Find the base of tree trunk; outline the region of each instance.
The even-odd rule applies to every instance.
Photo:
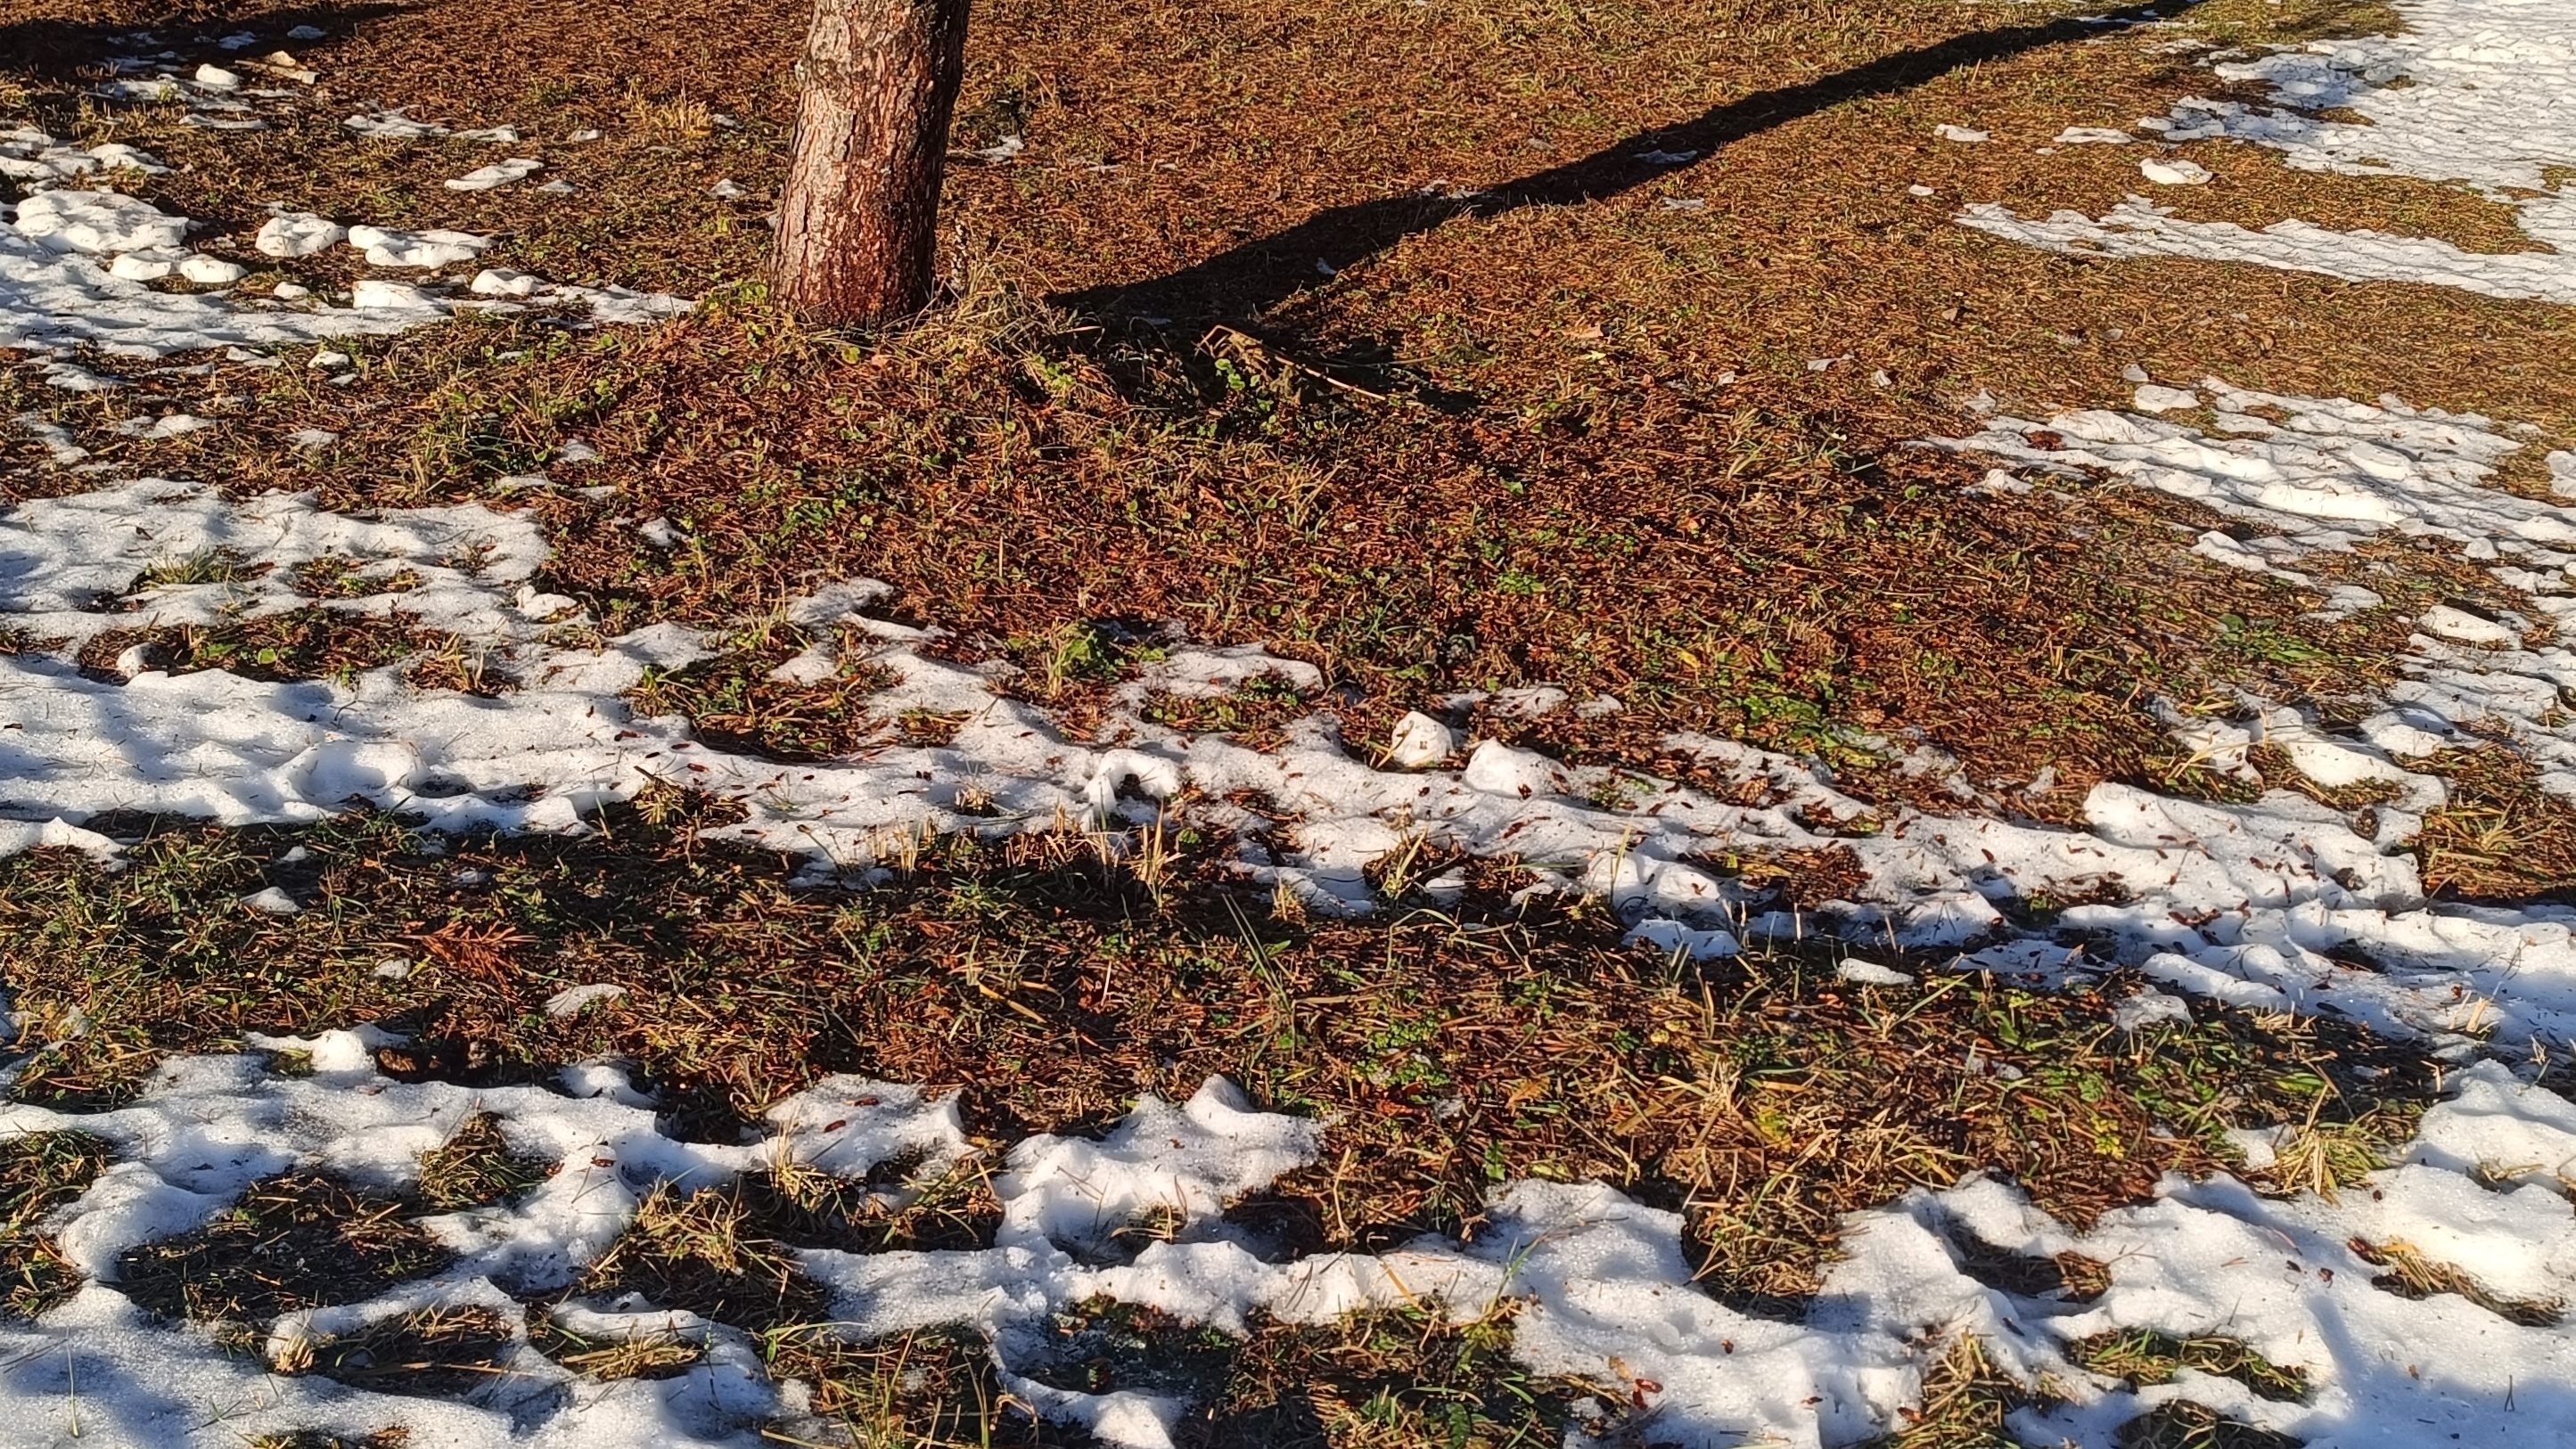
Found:
[[[801,67],[800,107],[778,222],[773,282],[776,299],[801,317],[830,326],[877,326],[910,317],[930,303],[935,279],[936,217],[951,119],[962,73],[968,0],[818,0]]]

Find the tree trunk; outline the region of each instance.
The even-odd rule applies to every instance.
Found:
[[[774,284],[778,300],[802,317],[831,326],[879,326],[919,312],[932,298],[938,202],[951,117],[960,81],[969,0],[817,0],[801,68],[800,108],[778,222]]]

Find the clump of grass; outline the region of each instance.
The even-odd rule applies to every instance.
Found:
[[[825,1247],[857,1252],[958,1250],[990,1247],[1000,1218],[1000,1203],[992,1193],[987,1162],[973,1158],[935,1175],[915,1175],[918,1159],[909,1155],[881,1165],[864,1181],[852,1181],[791,1162],[740,1177],[730,1187],[750,1227],[764,1236],[801,1247]]]
[[[1376,894],[1391,904],[1400,904],[1417,895],[1424,882],[1465,861],[1467,856],[1453,842],[1441,841],[1430,829],[1407,830],[1394,848],[1365,863],[1362,874]]]
[[[406,681],[416,688],[445,690],[493,698],[519,689],[518,678],[495,662],[495,651],[486,645],[469,645],[461,637],[450,635],[414,657],[405,672]]]
[[[366,1300],[401,1282],[435,1272],[454,1256],[403,1217],[409,1204],[368,1194],[319,1173],[291,1173],[252,1185],[237,1203],[198,1230],[131,1249],[119,1260],[118,1286],[128,1297],[155,1314],[221,1324],[261,1324],[300,1309]]]
[[[2473,1276],[2454,1265],[2432,1259],[2411,1243],[2400,1240],[2375,1243],[2356,1238],[2348,1246],[2365,1261],[2386,1271],[2373,1278],[2374,1286],[2407,1298],[2420,1300],[2443,1294],[2457,1295],[2513,1323],[2531,1327],[2553,1327],[2562,1321],[2566,1304],[2556,1299],[2515,1299],[2492,1293]]]
[[[2069,1250],[2047,1257],[2006,1251],[1953,1225],[1949,1234],[1962,1271],[1987,1286],[2026,1297],[2053,1297],[2072,1302],[2089,1302],[2107,1290],[2111,1282],[2107,1265],[2086,1255]]]
[[[2518,751],[2502,744],[2443,755],[2433,763],[2451,788],[2445,805],[2427,815],[2414,843],[2427,891],[2446,897],[2476,901],[2526,901],[2537,895],[2564,894],[2565,882],[2576,878],[2576,806],[2540,787],[2537,768]]]
[[[379,1320],[351,1333],[329,1338],[295,1340],[271,1366],[287,1375],[313,1374],[375,1392],[444,1397],[469,1391],[501,1373],[515,1341],[510,1320],[489,1307],[469,1306],[423,1310]]]
[[[990,1350],[979,1336],[957,1329],[931,1328],[865,1343],[845,1342],[823,1324],[776,1330],[762,1341],[771,1378],[802,1381],[808,1392],[808,1413],[771,1427],[781,1442],[839,1442],[865,1449],[896,1445],[947,1446],[1031,1446],[1047,1441],[1037,1421],[1004,1392],[997,1380]]]
[[[495,1115],[484,1111],[467,1118],[443,1145],[423,1155],[417,1195],[424,1205],[445,1212],[503,1201],[533,1188],[551,1175],[555,1165],[540,1158],[512,1153]]]
[[[2301,1449],[2302,1440],[2225,1417],[2216,1410],[2188,1400],[2174,1400],[2121,1426],[2112,1437],[2116,1449]]]
[[[367,560],[330,554],[298,564],[290,572],[290,585],[297,593],[314,599],[342,601],[388,593],[406,592],[419,586],[421,577],[411,569],[401,568],[388,572],[372,569]]]
[[[146,1032],[130,1021],[102,1025],[87,1024],[74,1035],[57,1029],[44,1033],[56,1038],[19,1063],[7,1079],[7,1095],[14,1100],[65,1110],[102,1110],[129,1101],[164,1056]]]
[[[239,551],[226,547],[214,547],[186,554],[159,559],[146,566],[126,592],[135,593],[161,587],[201,585],[243,581],[265,572],[265,566],[252,566]]]
[[[2006,1415],[2033,1399],[2031,1391],[1994,1366],[1980,1339],[1962,1333],[1924,1377],[1923,1404],[1899,1409],[1900,1428],[1869,1443],[1866,1449],[2012,1449],[2021,1442],[2005,1430]]]
[[[669,141],[697,139],[711,135],[715,128],[714,112],[705,102],[684,93],[670,96],[655,96],[648,93],[640,82],[630,82],[625,97],[625,110],[630,121],[639,133],[650,139]]]
[[[1373,1449],[1511,1449],[1571,1442],[1570,1428],[1617,1444],[1623,1410],[1652,1406],[1663,1386],[1646,1380],[1598,1386],[1534,1374],[1511,1358],[1512,1323],[1503,1311],[1458,1325],[1431,1311],[1404,1309],[1356,1314],[1330,1327],[1301,1327],[1257,1320],[1252,1333],[1206,1381],[1215,1384],[1199,1412],[1208,1443],[1243,1445],[1368,1446]]]
[[[1092,1394],[1133,1391],[1188,1397],[1219,1377],[1235,1354],[1235,1342],[1216,1328],[1190,1326],[1156,1309],[1106,1298],[1072,1305],[1049,1320],[1047,1341],[1036,1362],[1023,1368],[1031,1377],[1053,1386]]]
[[[804,630],[781,626],[767,631],[754,644],[672,671],[649,669],[627,696],[641,714],[687,716],[698,739],[714,747],[789,762],[807,762],[845,755],[888,737],[893,730],[871,710],[871,698],[898,681],[889,667],[850,657],[822,682],[798,685],[771,677],[774,669],[818,640]],[[854,657],[858,638],[843,636]]]
[[[81,1277],[37,1226],[50,1213],[80,1196],[109,1161],[104,1143],[81,1132],[57,1131],[22,1135],[0,1143],[0,1319],[33,1319],[77,1292]]]
[[[2069,1358],[2084,1367],[2123,1380],[2133,1387],[2171,1383],[2185,1369],[2236,1380],[2263,1398],[2281,1402],[2303,1402],[2309,1390],[2306,1372],[2298,1367],[2275,1365],[2239,1339],[2213,1335],[2179,1338],[2150,1329],[2140,1328],[2091,1338],[2070,1347]]]
[[[664,1330],[617,1338],[594,1338],[567,1328],[558,1314],[548,1313],[531,1318],[530,1342],[548,1357],[570,1369],[601,1381],[628,1379],[661,1379],[675,1376],[705,1357],[706,1345]]]
[[[319,1430],[301,1430],[286,1434],[267,1434],[248,1439],[248,1449],[405,1449],[411,1440],[408,1429],[395,1426],[379,1430],[362,1438],[352,1438]]]
[[[188,625],[105,631],[93,637],[79,653],[78,663],[94,671],[108,671],[129,647],[143,646],[148,667],[176,675],[217,668],[247,678],[276,682],[333,678],[345,684],[358,673],[426,654],[463,650],[462,642],[446,631],[428,628],[409,615],[364,616],[318,606],[308,606],[240,622],[211,627]]]
[[[784,1244],[758,1233],[739,1197],[719,1188],[683,1193],[664,1185],[645,1199],[628,1229],[586,1273],[575,1291],[586,1295],[637,1292],[657,1308],[689,1310],[707,1318],[760,1332],[827,1318],[828,1294],[800,1271]]]
[[[1312,712],[1314,705],[1290,683],[1271,675],[1261,675],[1240,683],[1223,695],[1198,699],[1160,693],[1145,707],[1146,720],[1191,734],[1226,734],[1240,737],[1243,743],[1257,748],[1274,746],[1284,738],[1284,726]]]

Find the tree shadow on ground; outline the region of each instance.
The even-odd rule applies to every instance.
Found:
[[[1320,279],[1376,257],[1409,237],[1461,217],[1491,218],[1529,207],[1574,205],[1614,197],[1665,177],[1685,173],[1736,141],[1854,100],[1901,92],[1956,70],[2108,34],[2184,13],[2202,0],[2157,0],[2092,16],[1976,31],[1800,84],[1773,88],[1710,109],[1696,118],[1627,137],[1588,155],[1485,190],[1402,194],[1335,207],[1274,235],[1253,240],[1163,277],[1058,295],[1050,300],[1085,314],[1198,324],[1255,319]]]

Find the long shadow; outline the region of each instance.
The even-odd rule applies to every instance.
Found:
[[[1770,89],[1711,109],[1694,119],[1623,139],[1594,153],[1484,191],[1451,195],[1406,194],[1331,208],[1288,230],[1248,242],[1164,277],[1058,295],[1052,301],[1079,311],[1195,320],[1252,318],[1320,279],[1381,254],[1405,238],[1461,217],[1492,217],[1533,206],[1567,206],[1611,197],[1687,170],[1735,141],[1850,101],[1902,91],[1958,69],[2105,34],[2187,11],[2203,0],[2156,0],[2092,16],[1973,32],[1800,84]]]

